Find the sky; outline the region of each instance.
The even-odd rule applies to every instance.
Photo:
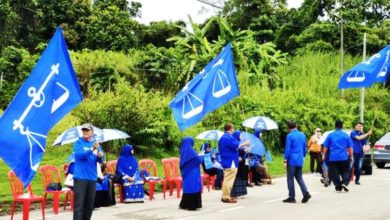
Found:
[[[208,18],[215,14],[219,10],[206,4],[200,2],[196,0],[135,0],[142,3],[141,13],[143,17],[136,19],[140,22],[144,24],[148,24],[152,21],[162,21],[160,20],[173,21],[182,20],[188,23],[188,14],[197,23],[202,23]],[[292,8],[292,7],[296,8],[300,6],[303,0],[288,0],[288,7]]]

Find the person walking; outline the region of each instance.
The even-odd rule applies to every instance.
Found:
[[[360,177],[361,173],[364,154],[363,148],[367,143],[367,137],[371,135],[372,131],[370,130],[366,133],[363,132],[363,125],[361,122],[357,122],[356,124],[355,122],[355,128],[356,129],[351,132],[350,137],[353,143],[353,151],[354,165],[353,163],[355,178],[355,183],[356,185],[360,185]]]
[[[306,155],[306,137],[302,132],[298,131],[296,122],[292,120],[287,122],[289,133],[286,138],[286,143],[284,157],[284,163],[287,170],[287,182],[289,194],[289,197],[282,202],[287,203],[296,203],[295,197],[295,193],[294,178],[296,179],[299,185],[303,195],[301,203],[306,203],[312,197],[308,191],[302,176],[302,170],[304,158]]]
[[[353,159],[353,150],[352,148],[353,144],[351,139],[348,134],[342,131],[343,126],[343,122],[340,120],[336,120],[335,125],[335,131],[331,132],[327,137],[322,145],[324,146],[323,160],[325,160],[325,156],[329,150],[329,167],[331,174],[331,178],[335,186],[336,192],[341,192],[343,188],[343,190],[347,192],[349,191],[348,186],[350,179],[350,163]]]
[[[238,140],[231,135],[234,133],[234,127],[231,123],[227,123],[224,128],[225,132],[223,136],[219,140],[218,144],[221,160],[221,165],[223,168],[224,176],[224,180],[222,186],[222,196],[221,201],[225,203],[237,203],[237,199],[231,198],[231,190],[237,173],[238,161],[238,150],[243,147],[249,145],[249,141],[240,144]]]
[[[94,203],[96,187],[97,175],[97,162],[103,163],[102,162],[103,153],[97,149],[101,148],[98,142],[94,141],[93,134],[93,126],[88,123],[81,125],[82,136],[79,140],[75,142],[73,146],[73,150],[75,154],[74,173],[74,185],[73,189],[74,193],[74,207],[73,220],[87,220],[91,219]]]
[[[321,136],[321,129],[316,127],[315,132],[311,137],[308,143],[309,152],[310,158],[310,169],[312,174],[314,174],[318,175],[322,174],[322,167],[321,157],[322,159],[321,152],[321,145],[317,143],[320,140]],[[316,162],[316,169],[314,169],[315,165]]]

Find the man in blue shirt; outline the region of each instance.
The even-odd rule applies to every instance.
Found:
[[[286,138],[286,143],[284,157],[284,163],[287,170],[287,181],[289,193],[289,197],[282,202],[289,203],[296,203],[295,196],[294,176],[297,181],[299,185],[303,195],[302,203],[306,203],[311,197],[311,196],[307,189],[302,176],[302,169],[304,158],[306,155],[306,139],[305,135],[301,132],[297,130],[297,125],[295,121],[291,120],[287,122],[289,133]]]
[[[335,125],[336,129],[328,135],[326,139],[322,145],[324,146],[323,158],[321,159],[325,160],[325,156],[329,150],[329,167],[333,182],[335,186],[336,192],[341,192],[342,189],[347,192],[349,191],[348,186],[350,178],[350,170],[349,168],[350,160],[353,160],[353,153],[352,146],[353,144],[348,134],[342,130],[343,126],[343,122],[340,120],[336,120]],[[339,179],[341,175],[341,180]]]
[[[230,197],[232,187],[237,173],[238,161],[239,154],[238,151],[241,148],[249,145],[249,140],[244,143],[240,144],[238,140],[231,135],[234,133],[234,129],[233,124],[229,123],[225,125],[225,133],[220,139],[218,143],[221,160],[221,165],[223,168],[224,175],[222,187],[222,196],[221,201],[225,203],[235,203],[238,201]]]
[[[360,121],[355,124],[355,130],[351,132],[350,137],[352,139],[353,145],[353,150],[354,166],[355,180],[355,184],[360,185],[360,176],[362,167],[364,152],[363,153],[363,148],[367,143],[367,137],[371,135],[372,131],[370,130],[366,133],[363,132],[363,125]]]
[[[99,143],[94,140],[93,135],[93,126],[89,123],[81,125],[82,136],[79,140],[74,143],[73,149],[75,154],[74,177],[74,207],[73,220],[88,220],[91,218],[93,209],[96,187],[97,175],[97,162],[102,162],[103,153],[97,150],[100,148]]]

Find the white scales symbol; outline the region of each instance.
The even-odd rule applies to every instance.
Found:
[[[361,71],[362,72],[357,71],[353,71],[348,75],[347,79],[346,77],[347,82],[362,82],[364,81],[366,77],[365,76],[365,72]],[[376,54],[375,54],[366,61],[363,61],[362,64],[370,65],[373,60],[377,58],[379,58],[382,56],[378,53]]]
[[[29,152],[30,160],[30,166],[32,170],[36,171],[40,163],[33,164],[32,156],[33,146],[34,141],[44,153],[46,148],[35,138],[38,137],[46,138],[48,136],[31,131],[30,131],[28,127],[24,128],[23,122],[26,117],[29,113],[32,107],[41,108],[45,101],[45,96],[43,91],[46,87],[51,79],[55,74],[59,75],[59,68],[60,64],[58,63],[51,66],[51,71],[37,92],[35,87],[30,87],[27,92],[28,96],[32,98],[31,101],[19,119],[13,121],[13,130],[19,129],[20,134],[26,136],[30,146],[30,154]],[[56,82],[56,84],[64,90],[64,92],[58,100],[54,100],[51,109],[51,113],[53,113],[66,102],[69,97],[69,90],[60,83]]]
[[[182,111],[182,116],[184,119],[188,119],[202,112],[204,107],[204,101],[189,91],[185,96],[183,100]],[[220,69],[218,69],[217,72],[214,77],[212,95],[216,98],[218,98],[224,95],[225,95],[231,91],[231,85],[229,81],[228,80],[226,73],[224,72]],[[212,68],[217,67],[222,65],[224,61],[223,59],[219,59],[212,67]],[[207,77],[209,72],[205,72],[203,69],[199,74],[203,75],[203,79]],[[189,84],[187,84],[182,90],[182,91],[186,91],[188,88]],[[186,112],[186,105],[190,105],[190,110]],[[215,86],[219,84],[220,88],[220,89]]]
[[[387,52],[385,61],[381,68],[381,69],[378,74],[377,77],[377,78],[386,76],[386,74],[388,71],[388,67],[387,67],[389,62],[390,52],[390,50],[387,51]]]

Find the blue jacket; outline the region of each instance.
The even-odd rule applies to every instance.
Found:
[[[296,129],[292,129],[286,138],[286,144],[284,157],[287,162],[288,166],[296,166],[298,167],[303,166],[304,158],[306,155],[306,136],[301,132]]]
[[[74,179],[75,179],[95,181],[97,180],[97,162],[102,162],[102,159],[98,158],[96,154],[95,155],[91,149],[94,144],[94,141],[88,141],[83,138],[81,138],[73,144],[73,149],[75,153],[74,177]]]
[[[221,158],[221,166],[226,169],[231,168],[232,164],[233,161],[236,167],[238,167],[238,159],[239,155],[238,151],[239,145],[239,141],[226,131],[223,136],[220,139],[218,143],[220,156]]]

